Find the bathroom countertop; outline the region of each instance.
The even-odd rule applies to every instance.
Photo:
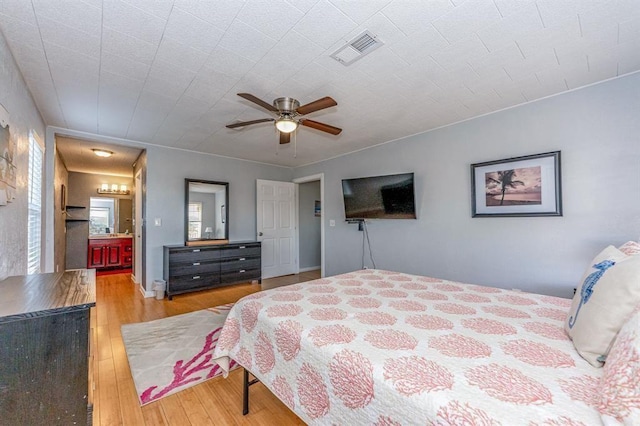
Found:
[[[132,238],[132,234],[128,234],[120,233],[118,234],[103,234],[91,235],[90,234],[89,239],[108,239],[127,238]]]

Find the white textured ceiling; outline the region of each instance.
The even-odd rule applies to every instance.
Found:
[[[640,0],[176,0],[0,0],[0,27],[47,124],[91,133],[288,166],[306,164],[639,70],[640,66]],[[292,96],[304,104],[324,96],[334,97],[339,106],[310,114],[309,118],[345,129],[338,137],[305,127],[297,130],[297,158],[292,144],[279,148],[273,124],[265,123],[234,131],[223,127],[230,122],[270,117],[265,110],[236,96],[237,92],[249,92],[270,103],[275,97]],[[347,68],[329,57],[337,48],[367,28],[386,44]]]

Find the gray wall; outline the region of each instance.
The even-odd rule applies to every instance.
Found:
[[[371,221],[368,226],[377,267],[456,280],[567,296],[571,295],[589,261],[608,244],[617,244],[640,238],[640,224],[640,73],[621,78],[414,136],[349,155],[296,169],[295,177],[325,173],[325,221],[336,220],[336,227],[325,226],[327,276],[356,269],[360,266],[362,236],[355,225],[345,224],[340,179],[380,174],[415,172],[417,220]],[[513,218],[471,218],[470,163],[562,150],[563,217]]]
[[[321,260],[321,255],[320,251],[321,241],[321,217],[314,217],[314,209],[315,201],[320,199],[320,180],[299,184],[299,265],[301,269],[316,267],[320,270]]]
[[[132,177],[124,177],[74,172],[68,172],[67,205],[82,206],[87,207],[84,209],[75,209],[67,211],[70,217],[82,219],[89,219],[90,197],[103,197],[96,191],[103,183],[120,185],[125,184],[129,189],[133,188],[133,181]],[[67,222],[66,245],[66,269],[86,268],[87,264],[87,252],[89,232],[88,222]],[[118,199],[122,198],[131,199],[132,195],[123,196],[117,195],[105,195],[105,197]]]
[[[15,143],[14,164],[17,169],[17,178],[16,199],[11,203],[5,206],[0,206],[0,280],[13,275],[27,274],[27,252],[28,238],[27,229],[28,207],[27,203],[28,181],[28,170],[29,130],[34,129],[44,141],[45,135],[45,126],[2,34],[0,32],[0,102],[10,114],[9,124],[12,137]]]
[[[229,182],[229,198],[227,205],[229,220],[229,237],[231,241],[256,240],[256,179],[292,181],[292,169],[216,156],[153,146],[147,146],[146,210],[145,215],[146,231],[146,289],[151,290],[152,281],[163,277],[163,245],[184,244],[184,179],[189,178],[225,182]],[[161,219],[161,226],[155,226],[155,218]]]

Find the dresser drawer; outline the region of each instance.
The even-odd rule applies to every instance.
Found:
[[[220,262],[207,262],[193,261],[195,262],[183,263],[175,263],[170,265],[169,272],[169,277],[177,277],[187,275],[210,274],[214,274],[219,273],[220,269]]]
[[[259,269],[260,267],[261,259],[255,257],[251,258],[247,258],[241,257],[231,261],[225,261],[221,263],[221,269],[222,273],[244,270],[255,269]]]
[[[221,283],[225,284],[250,281],[253,280],[257,280],[261,278],[261,269],[244,269],[237,271],[233,271],[223,272],[221,275]]]
[[[168,290],[169,294],[200,288],[204,288],[215,285],[220,283],[220,274],[201,274],[199,275],[183,276],[170,279],[168,285]]]
[[[217,248],[213,249],[190,248],[188,249],[183,249],[170,252],[169,262],[170,264],[181,263],[185,263],[190,261],[195,262],[203,262],[220,259],[221,255],[221,250]]]
[[[222,249],[222,258],[244,257],[261,256],[261,249],[260,245],[241,245]]]

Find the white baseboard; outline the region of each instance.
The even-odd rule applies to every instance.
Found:
[[[142,285],[140,283],[139,287],[140,291],[142,294],[144,298],[150,298],[155,297],[155,292],[153,291],[146,291]]]
[[[135,277],[132,273],[131,276],[132,285],[133,284],[138,287],[140,291],[144,298],[148,298],[155,297],[155,292],[153,291],[146,291],[141,284],[142,283],[137,282]]]
[[[307,272],[321,269],[321,266],[319,265],[315,266],[302,268],[299,268],[299,272]]]

